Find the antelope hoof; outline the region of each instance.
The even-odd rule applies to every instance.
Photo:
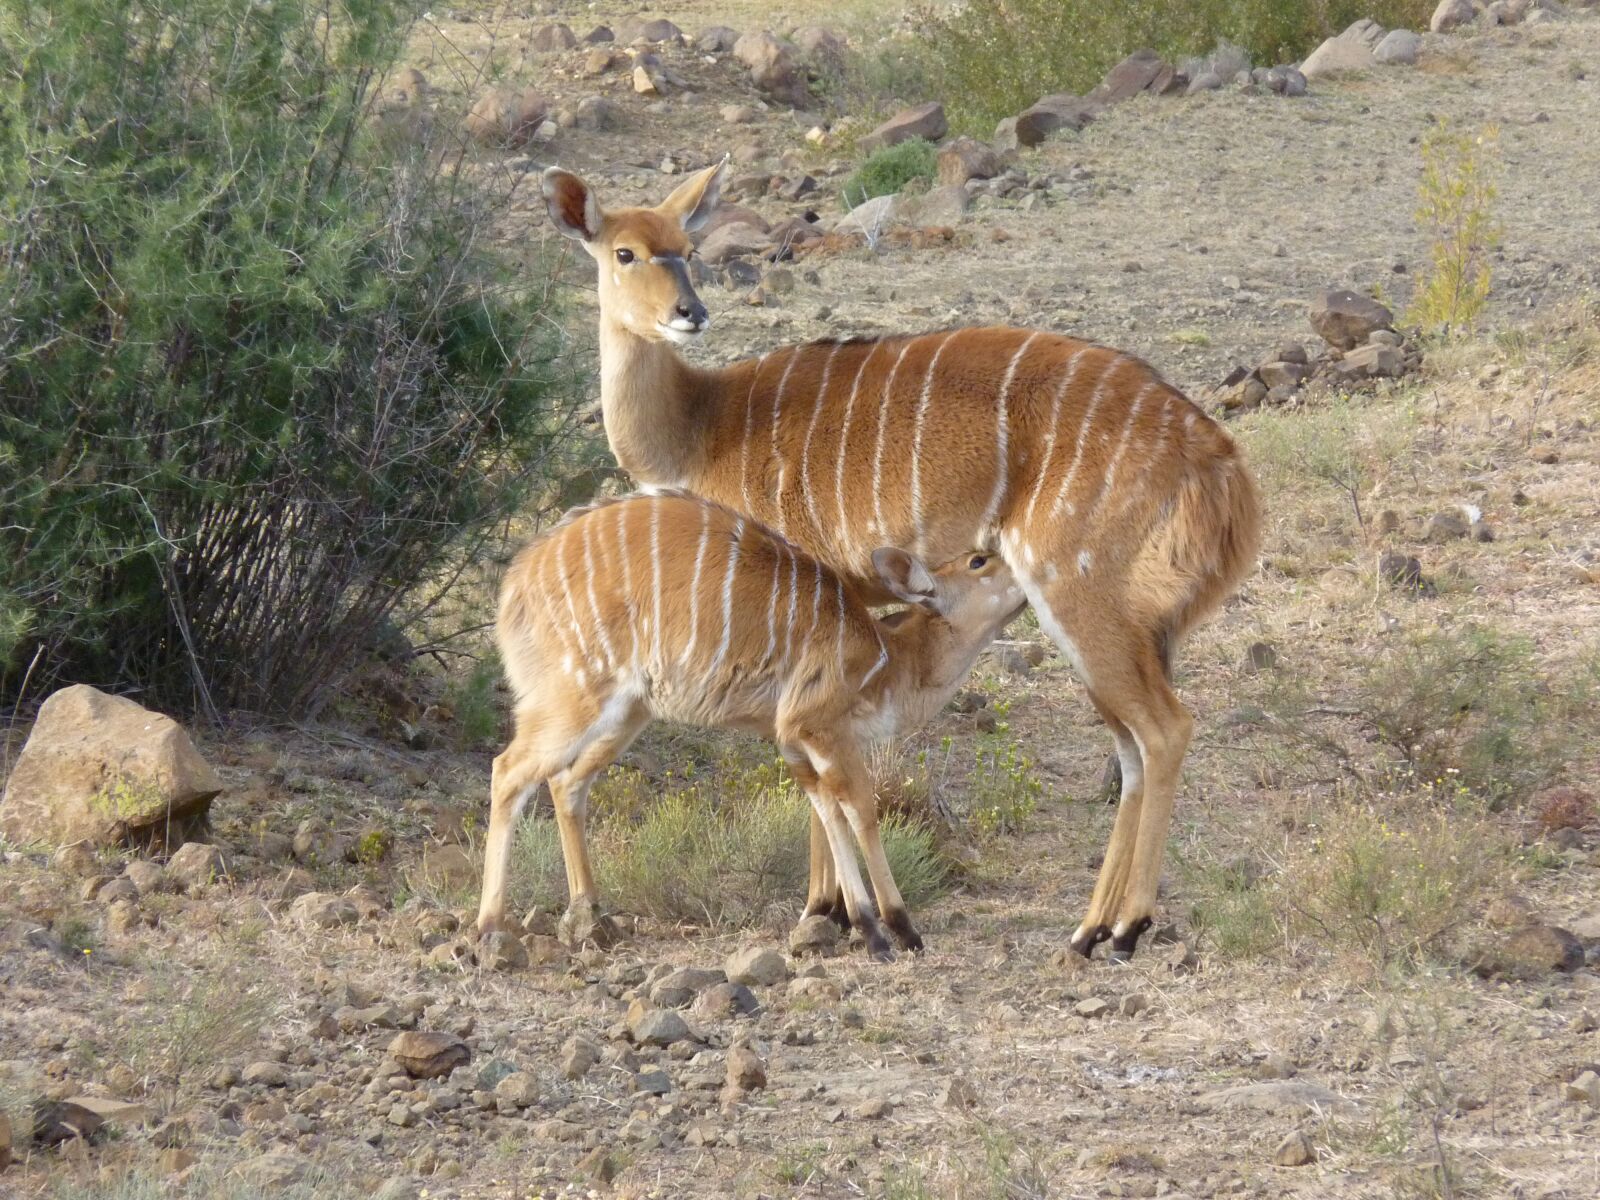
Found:
[[[570,947],[577,948],[590,943],[602,950],[611,948],[621,940],[620,931],[611,917],[603,912],[596,901],[591,898],[585,897],[572,902],[558,923],[558,935],[561,941]]]
[[[1146,916],[1128,926],[1124,925],[1112,937],[1110,960],[1116,962],[1128,962],[1136,950],[1138,939],[1152,926],[1152,919]]]
[[[1111,937],[1111,929],[1103,924],[1096,926],[1080,928],[1070,941],[1071,948],[1085,958],[1092,958],[1094,947]]]
[[[893,961],[895,954],[878,921],[871,917],[864,917],[857,929],[865,942],[870,956],[873,960],[880,962],[888,962]]]
[[[885,914],[884,920],[901,948],[910,952],[919,953],[924,949],[924,941],[911,922],[908,913],[903,910],[895,910]]]

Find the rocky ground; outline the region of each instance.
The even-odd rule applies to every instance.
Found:
[[[1124,967],[1061,953],[1089,890],[1112,813],[1093,799],[1108,742],[1063,662],[989,655],[974,681],[1047,790],[1016,834],[965,841],[958,888],[917,915],[930,951],[883,966],[846,947],[788,954],[788,914],[755,916],[746,929],[636,925],[619,949],[572,951],[554,939],[554,913],[529,912],[523,938],[476,950],[461,937],[475,892],[474,827],[485,805],[489,749],[449,749],[449,722],[433,717],[436,748],[412,749],[357,717],[306,730],[240,726],[198,740],[225,785],[203,851],[165,864],[131,853],[58,856],[10,846],[0,874],[0,1141],[0,1195],[141,1197],[187,1181],[190,1194],[509,1198],[570,1193],[654,1197],[1591,1196],[1600,1193],[1600,975],[1600,842],[1581,793],[1572,820],[1535,825],[1520,809],[1484,817],[1485,834],[1508,844],[1460,942],[1500,955],[1434,957],[1409,967],[1308,932],[1287,888],[1349,780],[1295,749],[1257,710],[1268,679],[1300,682],[1335,722],[1389,645],[1480,621],[1526,637],[1540,679],[1592,658],[1600,601],[1600,333],[1596,327],[1600,19],[1425,38],[1420,63],[1312,85],[1304,98],[1234,91],[1132,100],[1014,160],[1032,186],[985,187],[945,233],[845,240],[704,288],[716,324],[699,353],[718,361],[804,337],[1008,320],[1081,333],[1138,351],[1196,394],[1315,335],[1306,317],[1323,289],[1380,290],[1399,309],[1427,255],[1415,218],[1419,138],[1434,116],[1499,128],[1501,246],[1484,334],[1430,351],[1416,373],[1347,404],[1316,396],[1240,415],[1233,425],[1261,474],[1269,512],[1262,573],[1185,649],[1179,685],[1199,721],[1175,821],[1161,939]],[[679,174],[735,147],[740,174],[814,178],[817,195],[741,199],[773,223],[811,210],[832,218],[846,159],[805,140],[818,119],[764,103],[742,65],[668,47],[666,99],[636,94],[629,70],[583,79],[584,47],[524,56],[517,36],[558,18],[578,32],[631,14],[605,3],[538,14],[442,13],[415,52],[438,114],[463,113],[485,86],[471,71],[491,51],[558,110],[599,94],[616,103],[609,130],[562,129],[482,163],[556,161],[592,175],[616,202],[657,199]],[[532,190],[503,227],[508,245],[559,248]],[[776,24],[762,4],[675,13],[692,42],[703,24]],[[952,710],[927,735],[967,754],[986,722]],[[1240,938],[1214,914],[1259,895],[1267,937]],[[638,759],[656,786],[683,744],[661,740]],[[1525,926],[1571,930],[1571,943],[1514,945]],[[1358,765],[1376,752],[1362,729],[1336,730]],[[1582,782],[1595,765],[1593,745],[1576,743],[1568,775]],[[1493,541],[1444,519],[1471,504]],[[581,285],[572,352],[590,343]],[[1383,554],[1418,560],[1412,576],[1379,565]],[[1014,639],[1044,644],[1025,621]]]

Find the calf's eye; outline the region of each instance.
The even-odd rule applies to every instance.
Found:
[[[635,255],[631,250],[624,248],[616,250],[616,257],[619,263],[626,264],[632,263],[635,259]]]
[[[984,556],[973,556],[969,561],[969,569],[976,571],[981,569],[987,564],[987,558]]]

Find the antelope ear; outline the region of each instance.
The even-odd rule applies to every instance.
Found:
[[[592,189],[578,176],[559,168],[551,167],[542,175],[541,186],[552,222],[563,235],[585,243],[593,241],[599,234],[603,215],[598,201]]]
[[[720,201],[720,193],[730,159],[726,155],[721,162],[692,176],[672,192],[656,209],[666,217],[677,220],[686,232],[694,233],[707,222]]]
[[[935,583],[927,570],[917,558],[898,548],[886,547],[873,551],[871,558],[880,580],[888,590],[899,599],[932,612],[937,612]]]

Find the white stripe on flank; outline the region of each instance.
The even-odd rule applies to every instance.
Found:
[[[858,690],[865,690],[868,685],[889,662],[889,657],[880,632],[878,638],[880,653],[874,664],[864,677]]]
[[[1030,529],[1035,509],[1045,481],[1049,476],[1049,469],[1053,461],[1058,435],[1058,426],[1061,407],[1066,394],[1076,376],[1082,357],[1090,347],[1082,344],[1079,349],[1069,358],[1061,382],[1054,395],[1043,458],[1022,525],[1022,529]]]
[[[777,643],[777,604],[781,570],[783,559],[779,542],[770,543],[773,551],[774,561],[772,587],[768,605],[769,629],[769,638],[764,661],[770,665],[773,661]]]
[[[633,592],[631,563],[626,539],[627,515],[631,507],[625,503],[619,503],[614,506],[617,513],[616,539],[621,566],[624,609],[627,617],[626,624],[629,635],[629,652],[626,660],[627,665],[637,665],[639,637],[635,624],[638,609]]]
[[[1002,380],[997,401],[997,470],[995,487],[977,530],[973,545],[983,545],[987,540],[986,535],[996,518],[1009,486],[1009,396],[1018,367],[1030,345],[1041,334],[1034,330],[1021,344],[1011,359]]]
[[[798,557],[793,546],[785,546],[790,561],[789,602],[785,633],[784,664],[786,669],[792,661],[794,629],[796,621],[798,600]]]
[[[940,357],[958,331],[945,334],[930,360],[926,372],[914,421],[914,429],[911,449],[910,472],[911,511],[913,531],[913,551],[919,555],[923,553],[924,528],[921,493],[921,448],[925,414],[930,401],[935,371]]]
[[[714,680],[726,657],[730,644],[733,630],[732,611],[734,578],[737,570],[740,554],[740,546],[745,526],[744,520],[740,518],[735,522],[728,554],[727,566],[722,589],[722,638],[707,673],[708,680]]]
[[[1094,500],[1085,514],[1085,519],[1094,513],[1105,498],[1113,493],[1119,465],[1127,451],[1138,415],[1149,392],[1159,385],[1148,381],[1136,395],[1131,405],[1120,437]]]
[[[604,665],[609,669],[614,668],[618,659],[597,600],[595,584],[595,565],[592,547],[591,530],[597,521],[585,518],[582,522],[583,528],[582,534],[587,593],[595,621],[595,629],[605,653]]]
[[[771,443],[770,458],[777,463],[777,482],[773,498],[775,512],[772,524],[780,535],[786,534],[782,501],[784,485],[785,464],[779,453],[779,426],[782,397],[790,374],[808,346],[802,346],[794,349],[782,374],[774,394],[771,424]]]
[[[651,510],[651,553],[653,588],[652,649],[650,664],[652,671],[659,672],[664,668],[662,649],[662,621],[663,617],[662,588],[663,583],[660,554],[660,507],[662,502],[658,497],[650,500]]]
[[[680,664],[686,665],[690,662],[697,644],[698,632],[698,616],[700,585],[703,567],[710,539],[710,522],[711,510],[709,505],[700,504],[702,519],[700,536],[690,588],[689,607],[689,635],[683,652],[680,658]]]
[[[557,536],[557,572],[571,623],[570,627],[577,645],[579,659],[586,660],[590,657],[586,639],[580,623],[571,590],[571,575],[566,562],[566,552],[569,539],[570,529]]]
[[[835,579],[836,587],[836,597],[838,610],[837,643],[838,670],[840,681],[844,683],[846,627],[846,617],[842,578],[836,575]]]
[[[812,442],[823,408],[834,362],[843,344],[836,341],[826,359],[819,384],[812,417],[803,445],[800,472],[800,488],[804,494],[813,530],[821,534],[821,522],[817,511],[815,492],[811,485],[809,477],[809,455]]]
[[[881,482],[881,474],[886,426],[893,384],[900,365],[912,345],[919,339],[913,338],[907,340],[889,373],[882,393],[877,431],[872,483],[876,529],[880,536],[887,536],[887,528],[883,514]]]
[[[1147,472],[1152,472],[1171,444],[1171,431],[1175,408],[1170,396],[1163,396],[1161,422],[1155,441],[1155,451],[1145,468]],[[1119,515],[1127,512],[1136,502],[1145,489],[1131,488],[1128,492],[1118,510]]]
[[[762,355],[756,362],[752,371],[752,378],[748,396],[744,437],[741,448],[741,492],[743,503],[743,511],[751,511],[748,471],[750,446],[753,439],[753,416],[755,396],[761,370],[768,355]]]
[[[802,651],[811,644],[820,615],[820,609],[823,579],[823,571],[820,563],[814,560],[808,560],[808,564],[816,576],[814,590],[811,605],[811,614],[803,644]]]
[[[839,523],[835,534],[837,559],[841,562],[851,561],[853,556],[849,554],[845,545],[846,532],[850,527],[845,501],[844,479],[847,460],[847,443],[853,420],[853,413],[858,392],[868,364],[883,343],[874,344],[863,358],[852,385],[842,423],[836,463],[836,492],[838,505]]]
[[[1065,475],[1051,511],[1052,519],[1059,515],[1064,507],[1070,512],[1075,511],[1067,502],[1069,492],[1082,460],[1085,442],[1108,381],[1124,363],[1134,361],[1118,355],[1105,367],[1097,380],[1079,427],[1076,437],[1074,456]]]
[[[537,553],[538,569],[534,577],[534,589],[539,597],[544,616],[552,635],[558,640],[560,647],[569,663],[574,652],[575,644],[564,628],[557,615],[550,589],[547,583],[547,576],[551,556],[547,553]]]

